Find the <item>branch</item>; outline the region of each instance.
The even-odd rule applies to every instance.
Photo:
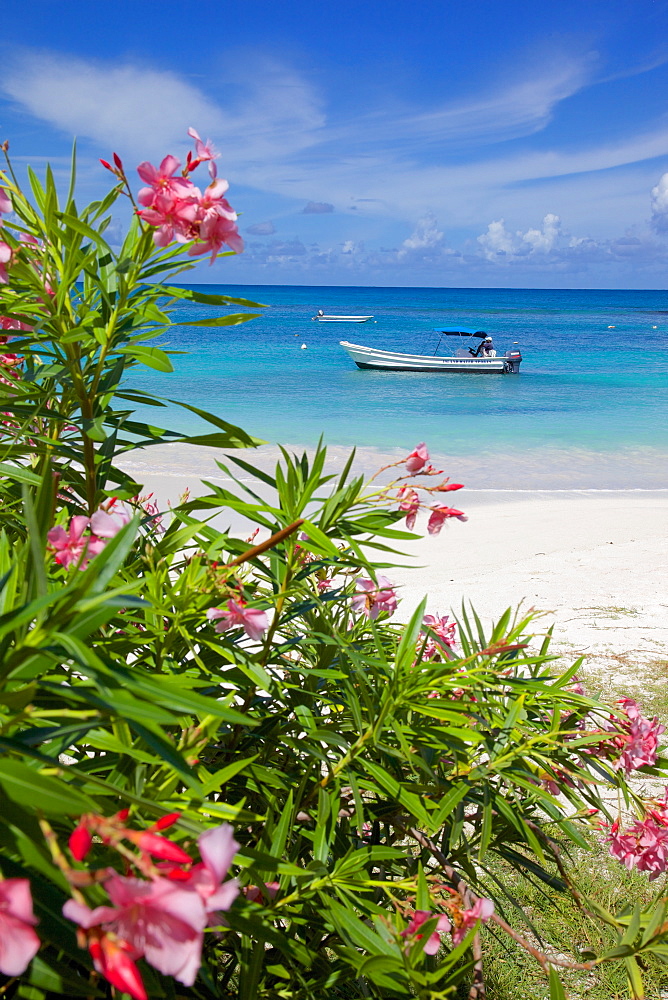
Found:
[[[272,535],[263,542],[251,548],[226,564],[226,568],[238,566],[273,547],[281,542],[295,531],[299,529],[304,522],[304,519],[299,519]]]

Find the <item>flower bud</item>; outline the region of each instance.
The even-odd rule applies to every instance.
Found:
[[[80,823],[69,837],[69,848],[74,858],[78,861],[83,861],[89,850],[92,844],[92,836],[88,829],[84,824]]]
[[[191,864],[193,859],[179,847],[167,839],[149,831],[126,831],[125,836],[134,843],[142,850],[158,858],[180,864]]]

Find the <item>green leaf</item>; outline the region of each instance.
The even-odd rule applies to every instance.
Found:
[[[409,790],[380,766],[369,760],[363,760],[363,766],[383,790],[410,812],[418,821],[430,828],[430,818],[419,796]]]
[[[438,807],[430,818],[430,829],[433,831],[439,831],[445,821],[457,807],[459,803],[472,788],[464,779],[450,789],[442,799]]]
[[[173,372],[173,367],[168,355],[159,348],[140,345],[119,349],[119,353],[134,358],[148,367],[163,372]]]
[[[550,966],[549,973],[550,1000],[567,1000],[564,989],[558,974],[553,966]]]
[[[32,810],[37,806],[47,815],[78,815],[85,812],[95,811],[96,807],[93,801],[66,781],[41,774],[35,767],[31,767],[19,760],[4,757],[0,761],[0,786],[11,800]]]
[[[49,952],[42,952],[34,958],[28,970],[22,978],[32,985],[50,993],[54,993],[64,997],[73,997],[78,996],[89,997],[105,997],[106,993],[97,988],[89,979],[77,975],[73,969],[60,962]]]
[[[166,294],[172,295],[180,300],[185,301],[190,300],[198,303],[224,306],[230,304],[234,304],[252,308],[267,308],[266,305],[242,298],[231,297],[229,296],[199,292],[193,289],[176,286],[163,286],[162,291]]]
[[[204,798],[217,791],[232,778],[244,770],[256,760],[258,755],[235,761],[223,768],[212,773],[208,779],[202,781],[200,790],[201,794]]]
[[[624,959],[624,963],[626,970],[631,994],[634,1000],[642,1000],[645,996],[645,992],[639,965],[636,957],[629,957]]]
[[[209,327],[213,327],[237,325],[258,317],[261,314],[251,313],[245,313],[241,314],[232,314],[221,317],[213,317],[201,320],[187,321],[179,320],[178,326]]]

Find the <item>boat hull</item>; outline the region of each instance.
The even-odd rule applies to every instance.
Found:
[[[373,319],[373,316],[351,316],[317,315],[311,318],[319,322],[335,322],[358,323],[366,322]]]
[[[340,342],[358,368],[391,371],[402,371],[454,373],[502,374],[508,371],[508,364],[505,358],[444,357],[413,355],[385,351],[345,342]]]

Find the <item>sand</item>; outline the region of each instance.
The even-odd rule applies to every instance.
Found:
[[[612,682],[642,686],[646,665],[668,660],[668,490],[594,491],[590,490],[528,491],[473,489],[455,493],[458,506],[469,514],[468,522],[450,521],[438,537],[427,536],[401,546],[410,558],[399,560],[412,568],[398,568],[386,572],[400,587],[402,602],[397,616],[404,621],[426,593],[429,613],[446,614],[461,607],[462,600],[472,603],[487,624],[509,606],[535,609],[543,615],[535,627],[541,632],[553,624],[555,645],[568,654],[583,654],[604,670]],[[129,457],[124,464],[166,505],[167,498],[175,502],[186,485],[196,493],[203,491],[199,477],[225,481],[209,450],[169,446]],[[275,448],[243,452],[243,458],[265,467],[276,459]],[[339,468],[347,449],[330,449],[330,469]],[[361,455],[360,464],[365,472],[377,467],[378,455]],[[243,531],[245,526],[226,515],[223,522]],[[417,529],[425,531],[425,524],[418,522]]]

